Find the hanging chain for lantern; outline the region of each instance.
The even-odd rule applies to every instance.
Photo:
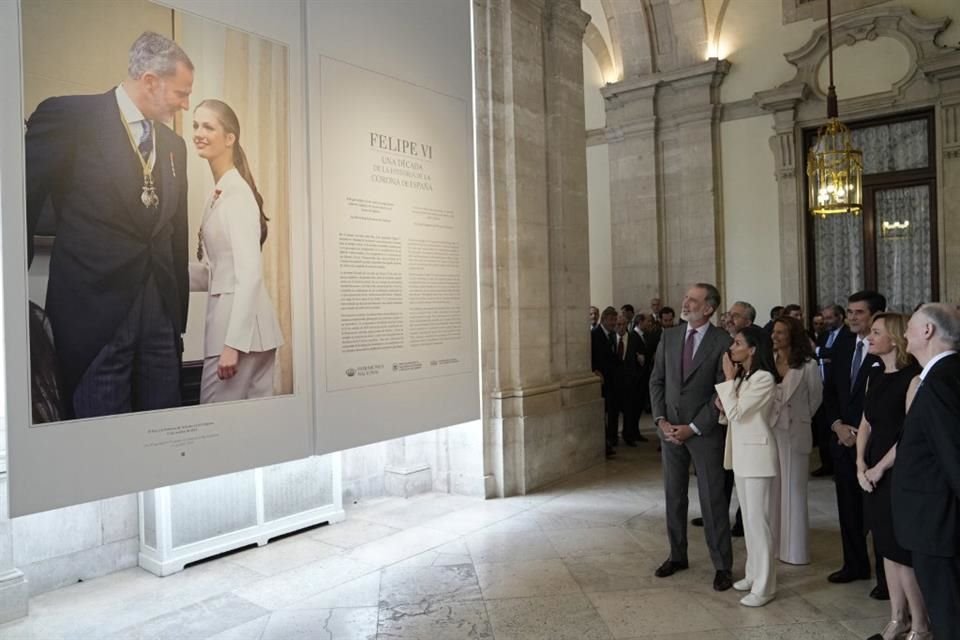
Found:
[[[816,140],[808,155],[807,171],[809,187],[809,207],[812,214],[824,217],[828,215],[848,213],[859,214],[862,208],[862,189],[863,153],[853,147],[849,129],[839,120],[837,95],[834,84],[832,32],[832,13],[831,0],[827,0],[829,74],[830,78],[827,99],[827,110],[828,122],[818,131]]]

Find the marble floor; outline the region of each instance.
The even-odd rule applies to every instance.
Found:
[[[306,531],[259,548],[232,554],[163,579],[135,568],[31,598],[29,618],[0,627],[1,639],[155,639],[190,640],[411,639],[582,640],[656,638],[682,640],[782,639],[815,640],[864,638],[880,630],[888,618],[887,604],[867,598],[872,582],[832,585],[824,577],[839,566],[840,547],[832,480],[810,480],[810,504],[813,565],[799,567],[779,566],[779,597],[763,609],[739,607],[737,592],[713,592],[712,573],[700,529],[691,529],[690,569],[663,580],[653,577],[654,568],[667,556],[659,462],[652,442],[531,496],[488,501],[441,494],[369,500],[348,507],[346,522]],[[735,575],[741,575],[744,557],[742,539],[735,539]],[[695,490],[691,489],[691,517],[698,514]]]

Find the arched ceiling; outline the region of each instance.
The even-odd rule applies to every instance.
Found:
[[[603,16],[593,15],[593,21],[606,20],[610,36],[609,51],[605,56],[610,62],[610,70],[618,80],[669,71],[694,65],[703,61],[707,56],[711,39],[715,39],[713,33],[727,0],[600,0]],[[592,13],[596,13],[596,3],[592,3]],[[593,52],[595,48],[588,43]],[[598,56],[598,63],[603,64]]]

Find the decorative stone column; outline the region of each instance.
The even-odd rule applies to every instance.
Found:
[[[583,102],[582,37],[588,19],[576,0],[474,0],[477,91],[477,156],[480,250],[481,326],[484,441],[484,464],[487,497],[522,494],[603,459],[602,409],[597,378],[589,372],[589,340],[585,312],[589,303],[585,149]]]
[[[806,289],[806,234],[803,209],[804,167],[802,155],[798,153],[796,142],[797,138],[796,107],[805,100],[809,92],[806,83],[793,84],[755,94],[754,99],[761,108],[772,113],[774,117],[774,134],[770,139],[770,145],[774,158],[776,179],[778,184],[779,204],[781,300],[804,300]]]
[[[723,234],[719,150],[720,85],[729,70],[729,62],[715,59],[694,66],[627,79],[602,90],[607,102],[607,134],[610,152],[611,200],[614,295],[618,303],[631,302],[641,304],[657,293],[671,303],[679,303],[690,282],[709,281],[723,288]]]
[[[940,171],[938,181],[941,185],[941,193],[939,210],[941,259],[940,267],[941,299],[954,302],[960,301],[960,92],[953,95],[940,106],[938,124],[940,153],[939,158]],[[957,76],[951,79],[955,89],[960,90],[960,67],[957,67]]]
[[[611,85],[602,90],[607,106],[607,135],[610,172],[611,237],[613,294],[615,303],[641,305],[662,292],[660,231],[661,216],[658,151],[656,129],[656,82],[625,81]]]
[[[940,300],[960,303],[960,50],[954,50],[921,63],[920,67],[927,77],[935,81],[939,91],[939,99],[936,106],[937,116],[937,153],[939,194],[938,207],[938,233],[940,252],[939,274],[940,278]]]

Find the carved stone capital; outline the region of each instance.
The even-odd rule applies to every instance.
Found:
[[[789,83],[780,86],[774,89],[758,92],[754,95],[754,99],[757,105],[767,111],[775,113],[781,111],[793,111],[799,103],[807,99],[809,92],[809,86],[805,83]]]
[[[544,15],[545,25],[548,33],[552,35],[560,35],[582,41],[586,28],[590,21],[590,15],[582,10],[576,0],[552,0],[547,6]]]

